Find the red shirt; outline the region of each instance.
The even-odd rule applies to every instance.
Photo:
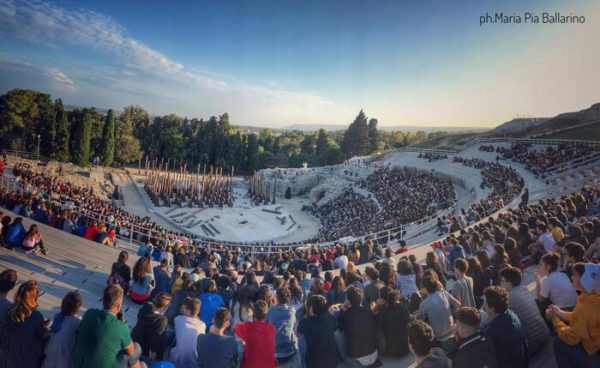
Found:
[[[399,249],[395,251],[395,254],[401,254],[409,251],[408,247],[403,247],[399,248]]]
[[[85,238],[92,241],[96,240],[94,239],[98,231],[98,228],[95,226],[91,227],[89,227],[85,230],[84,237]]]
[[[263,321],[254,321],[252,322],[242,322],[237,324],[233,332],[245,342],[244,355],[241,364],[241,368],[277,368],[275,356],[275,327],[270,323]]]

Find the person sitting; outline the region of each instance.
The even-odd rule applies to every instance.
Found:
[[[150,351],[156,353],[156,359],[162,360],[164,351],[172,344],[174,337],[173,331],[168,329],[168,319],[163,314],[167,308],[171,300],[171,296],[165,292],[160,292],[154,297],[152,302],[145,303],[139,311],[137,315],[137,322],[131,332],[132,339],[140,344],[142,351],[142,355],[147,357],[150,356]]]
[[[500,270],[500,286],[508,291],[509,299],[509,309],[515,313],[519,319],[523,330],[527,339],[528,353],[530,356],[534,354],[546,345],[550,338],[549,330],[540,313],[534,299],[532,299],[527,287],[521,284],[522,278],[522,272],[517,267],[509,267]]]
[[[174,319],[176,342],[175,346],[170,351],[170,360],[179,368],[194,368],[198,367],[197,347],[196,343],[198,336],[204,334],[206,330],[206,326],[198,317],[200,309],[200,301],[196,298],[186,297],[181,304],[180,311],[181,315],[176,316]]]
[[[405,356],[409,353],[408,342],[406,331],[410,318],[409,312],[406,303],[400,300],[400,292],[387,286],[381,289],[380,299],[375,303],[373,303],[371,308],[375,316],[375,321],[377,330],[380,334],[379,336],[383,337],[382,346],[379,350],[385,352],[385,354],[397,357]]]
[[[275,327],[264,320],[268,312],[269,307],[265,301],[260,300],[255,303],[253,310],[254,321],[250,322],[241,322],[236,325],[234,332],[244,343],[244,353],[241,364],[241,368],[277,368],[277,363],[275,356]]]
[[[478,309],[471,307],[462,307],[457,310],[455,323],[452,327],[453,333],[457,341],[457,349],[452,354],[452,364],[453,368],[495,368],[497,365],[494,347],[490,340],[486,338],[479,333],[480,322],[480,313]]]
[[[301,320],[298,325],[297,332],[300,336],[303,336],[306,343],[306,364],[308,368],[321,368],[336,367],[341,360],[335,341],[336,319],[328,312],[327,305],[328,303],[326,298],[320,295],[310,296],[307,302],[309,316]]]
[[[97,234],[99,229],[98,228],[96,222],[92,222],[91,225],[86,228],[84,233],[83,236],[86,239],[91,241],[95,241],[95,238]]]
[[[546,317],[552,322],[557,335],[554,339],[554,353],[558,367],[600,367],[600,265],[589,263],[577,263],[572,267],[573,271],[572,281],[575,287],[581,294],[575,307],[571,313],[552,305],[546,311]]]
[[[237,366],[238,360],[238,347],[234,337],[225,335],[224,332],[230,325],[231,316],[230,311],[225,308],[219,308],[215,313],[212,322],[212,326],[209,333],[198,336],[197,344],[198,368],[229,368]]]
[[[153,245],[151,244],[149,240],[144,243],[140,244],[138,250],[137,255],[141,257],[150,257],[153,249]]]
[[[485,297],[484,310],[491,319],[489,323],[484,326],[481,333],[493,343],[498,368],[526,368],[528,365],[528,357],[526,341],[519,319],[512,311],[508,309],[508,292],[503,288],[496,286],[490,286],[485,289],[484,293]]]
[[[63,298],[60,312],[54,316],[51,328],[51,336],[45,347],[45,357],[42,368],[69,367],[71,364],[71,353],[75,343],[79,329],[81,318],[78,314],[82,304],[82,298],[80,293],[76,291],[71,291]]]
[[[5,241],[8,249],[12,249],[12,247],[16,247],[21,246],[24,238],[26,234],[26,231],[22,223],[22,217],[16,217],[8,229],[5,236]]]
[[[161,292],[169,292],[169,287],[170,275],[168,271],[168,259],[163,259],[160,263],[160,265],[155,266],[153,269],[153,273],[155,281],[155,287],[152,293],[155,295]]]
[[[37,281],[31,280],[20,285],[14,297],[14,303],[2,317],[4,321],[2,328],[2,335],[0,340],[0,344],[5,355],[5,360],[8,367],[38,368],[42,363],[44,342],[43,341],[44,336],[47,331],[46,329],[43,315],[37,309],[38,305],[37,302],[40,292]]]
[[[201,302],[201,308],[199,317],[206,325],[210,329],[214,315],[215,311],[219,308],[224,307],[224,303],[223,300],[217,292],[217,287],[215,281],[211,279],[204,279],[201,283],[201,292],[199,298]]]
[[[374,268],[370,266],[366,266],[365,273],[368,279],[368,285],[364,286],[365,296],[365,300],[368,306],[373,302],[376,302],[379,298],[380,291],[385,285],[385,283],[379,279],[379,272]]]
[[[38,227],[36,224],[32,224],[29,230],[26,234],[22,244],[23,248],[26,250],[26,254],[31,254],[35,253],[38,247],[45,256],[48,252],[43,243],[41,234],[39,234]]]
[[[410,351],[415,355],[416,368],[451,368],[451,360],[447,358],[442,348],[434,347],[434,333],[432,328],[426,323],[420,320],[416,319],[409,324],[407,331]]]
[[[146,257],[140,257],[134,266],[133,273],[133,281],[128,294],[132,301],[139,303],[144,303],[150,299],[152,291],[154,287],[154,276],[152,272],[150,260]]]
[[[443,348],[444,350],[449,351],[453,343],[451,330],[452,322],[452,310],[461,306],[460,302],[444,289],[438,280],[435,273],[430,273],[430,275],[425,277],[422,282],[424,288],[422,291],[426,296],[419,306],[417,316],[420,319],[428,322],[434,331],[436,339],[436,344]]]
[[[562,270],[567,276],[571,279],[572,273],[571,267],[576,263],[585,262],[585,253],[586,251],[583,245],[575,242],[569,242],[564,245],[565,252],[563,265]]]
[[[338,318],[338,329],[343,335],[343,340],[338,340],[341,355],[347,365],[354,367],[368,367],[378,362],[375,322],[374,316],[370,309],[362,306],[363,294],[361,289],[355,286],[351,286],[346,289],[346,300],[343,305]]]
[[[562,309],[568,310],[572,310],[577,301],[577,294],[572,284],[566,275],[558,270],[558,266],[559,256],[554,253],[547,253],[541,258],[540,265],[535,273],[535,277],[537,296],[537,301],[541,311],[545,310],[547,305],[551,303]],[[545,276],[541,280],[540,276]]]
[[[398,261],[397,267],[396,288],[400,293],[401,299],[409,305],[409,311],[412,313],[417,309],[421,299],[417,285],[415,269],[408,258],[403,258]]]
[[[276,331],[275,340],[275,355],[279,365],[288,362],[300,362],[298,351],[298,343],[297,338],[294,332],[294,327],[296,324],[296,312],[294,308],[289,305],[291,298],[291,293],[287,287],[283,286],[276,291],[277,304],[270,308],[265,319],[268,322],[274,325]]]
[[[452,288],[452,294],[463,306],[468,307],[476,307],[475,300],[473,290],[473,280],[468,276],[465,275],[468,270],[468,262],[463,258],[459,258],[454,261],[454,266],[456,282],[454,284]]]
[[[125,292],[127,293],[129,289],[131,278],[131,269],[127,262],[129,254],[127,251],[121,251],[119,254],[118,260],[112,264],[111,269],[111,274],[109,278],[108,284],[117,284],[122,287]],[[113,281],[110,279],[113,278]]]
[[[89,308],[85,313],[80,324],[79,333],[72,354],[73,368],[112,368],[116,365],[122,366],[126,364],[131,368],[140,368],[144,366],[138,361],[141,353],[141,347],[132,341],[127,323],[123,321],[121,311],[124,293],[118,285],[112,285],[105,289],[102,300],[104,309]]]

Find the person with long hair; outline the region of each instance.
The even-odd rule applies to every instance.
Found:
[[[5,353],[6,362],[8,367],[31,368],[39,368],[42,362],[44,344],[43,340],[46,333],[46,323],[43,316],[37,309],[38,305],[37,300],[39,296],[40,292],[37,281],[30,280],[20,285],[14,297],[14,303],[6,315],[0,343]]]
[[[406,356],[409,352],[407,330],[410,319],[409,311],[406,303],[402,302],[400,292],[389,287],[385,287],[381,289],[380,298],[377,302],[372,303],[371,309],[375,315],[375,321],[376,327],[383,337],[383,344],[380,345],[382,351],[387,355],[398,357]]]
[[[446,279],[444,275],[443,270],[438,257],[436,253],[432,251],[431,252],[427,252],[426,257],[426,268],[429,269],[433,270],[437,275],[439,280],[444,288],[446,287]]]
[[[345,289],[346,285],[344,279],[340,276],[334,276],[331,289],[328,291],[327,296],[328,303],[331,307],[331,305],[340,304],[344,302],[346,298]]]
[[[304,293],[296,278],[291,278],[288,283],[288,288],[290,292],[291,296],[289,304],[291,306],[297,311],[303,307],[303,303]]]
[[[71,352],[74,347],[81,320],[81,318],[78,314],[82,305],[82,299],[81,294],[77,291],[71,291],[64,296],[61,305],[61,311],[55,315],[53,321],[51,329],[51,336],[45,348],[45,353],[46,357],[41,368],[67,367],[71,366]]]
[[[143,303],[149,300],[154,286],[154,276],[152,271],[150,259],[147,257],[140,257],[134,266],[133,273],[133,281],[129,293],[131,300],[137,303]]]
[[[120,279],[115,277],[115,280],[117,280],[119,285],[123,288],[126,293],[129,289],[129,285],[131,280],[131,267],[127,264],[129,253],[125,251],[120,251],[117,262],[113,262],[111,269],[111,277],[119,275]]]
[[[39,232],[37,224],[32,224],[26,234],[22,243],[23,248],[26,250],[26,254],[32,254],[36,252],[38,247],[45,256],[48,252],[43,243],[41,234]]]

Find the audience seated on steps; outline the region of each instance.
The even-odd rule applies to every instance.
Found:
[[[478,309],[471,307],[461,307],[456,312],[456,318],[452,329],[454,336],[457,341],[456,347],[449,355],[452,360],[452,368],[493,368],[497,367],[497,360],[494,346],[490,339],[480,334],[480,313]]]

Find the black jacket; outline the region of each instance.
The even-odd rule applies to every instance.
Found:
[[[452,358],[453,368],[496,368],[497,364],[494,346],[490,340],[478,334],[477,334],[458,341],[458,350],[453,354]]]
[[[506,312],[493,318],[491,322],[482,329],[482,333],[486,338],[490,339],[494,346],[497,363],[498,368],[526,368],[528,365],[528,356],[525,336],[522,330],[520,322],[518,318],[511,310],[507,310]]]
[[[163,337],[168,325],[168,319],[161,314],[155,313],[156,309],[152,303],[148,302],[139,310],[137,318],[137,322],[131,333],[132,338],[135,342],[139,343],[142,348],[142,354],[147,356],[149,354],[149,350],[156,352],[160,352],[162,348]]]
[[[361,306],[357,307],[353,307],[341,313],[338,319],[338,327],[343,333],[346,339],[346,348],[348,356],[355,358],[363,357],[371,354],[376,351],[375,324],[374,317],[370,309]]]

